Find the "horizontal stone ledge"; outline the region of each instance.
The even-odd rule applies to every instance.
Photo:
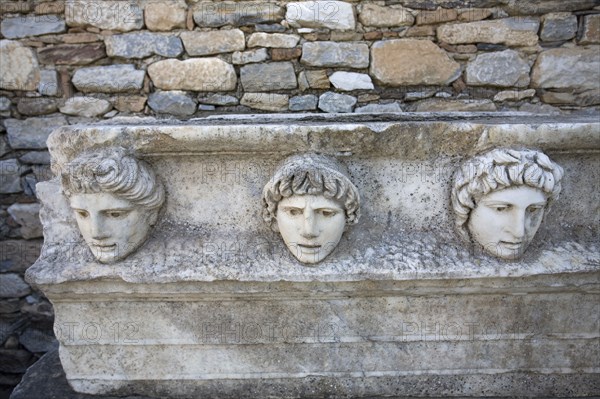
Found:
[[[195,119],[185,122],[162,121],[149,118],[129,118],[106,123],[70,126],[57,129],[48,140],[49,149],[54,159],[69,159],[75,155],[75,148],[89,148],[119,145],[132,149],[142,156],[171,154],[214,153],[285,153],[316,150],[323,153],[383,156],[392,156],[408,160],[423,160],[435,156],[463,156],[499,146],[528,146],[549,151],[594,151],[600,149],[599,122],[595,117],[560,117],[507,113],[403,113],[356,116],[272,115],[246,115]]]

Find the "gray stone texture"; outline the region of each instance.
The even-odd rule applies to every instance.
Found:
[[[309,111],[316,110],[318,102],[318,97],[314,95],[307,95],[297,96],[290,98],[289,103],[289,111]]]
[[[20,193],[22,189],[20,181],[20,177],[24,170],[23,166],[15,159],[0,160],[0,193],[5,194]]]
[[[155,112],[170,114],[178,116],[189,116],[195,114],[197,103],[183,91],[156,91],[158,92],[151,93],[148,99],[148,104]]]
[[[59,96],[61,93],[57,71],[50,69],[45,69],[40,71],[40,81],[37,89],[40,94],[47,96]]]
[[[212,95],[206,96],[199,98],[200,103],[215,105],[236,105],[240,102],[236,97],[229,95],[212,94]]]
[[[10,273],[6,273],[4,274],[0,274],[0,298],[18,298],[23,297],[27,295],[31,292],[31,288],[18,274]]]
[[[383,27],[388,27],[409,26],[413,24],[415,19],[408,9],[401,6],[387,7],[367,3],[362,5],[359,16],[359,20],[364,26]]]
[[[86,44],[62,44],[38,49],[38,61],[43,64],[68,65],[87,65],[101,59],[106,57],[105,47],[103,43],[90,43]]]
[[[72,80],[73,85],[79,90],[86,93],[90,92],[121,93],[141,90],[144,81],[145,71],[136,69],[135,65],[131,64],[120,64],[118,65],[104,66],[81,68],[74,73]]]
[[[36,261],[40,254],[42,249],[43,240],[6,240],[0,241],[0,272],[4,273],[9,272],[22,273]]]
[[[24,120],[8,119],[4,121],[7,131],[9,142],[13,149],[46,149],[46,139],[55,128],[69,124],[64,116],[60,115],[59,116],[32,118],[28,118]]]
[[[303,44],[301,62],[306,65],[313,66],[334,67],[367,68],[369,65],[369,49],[367,45],[363,43],[345,42],[308,42]]]
[[[600,14],[593,14],[591,15],[587,15],[583,17],[583,25],[581,37],[579,40],[579,44],[585,45],[588,44],[600,44]]]
[[[28,164],[50,164],[51,160],[50,155],[48,151],[29,151],[19,157],[19,161]]]
[[[399,104],[394,102],[395,103],[383,104],[369,104],[364,106],[358,107],[353,111],[356,113],[372,113],[376,114],[381,113],[392,113],[403,112]]]
[[[437,28],[437,34],[438,40],[451,44],[485,43],[500,44],[505,44],[511,46],[532,46],[538,43],[538,38],[537,34],[539,27],[539,20],[530,18],[509,18],[494,20],[442,25]]]
[[[10,111],[11,101],[9,98],[5,97],[0,97],[0,111]]]
[[[332,113],[347,113],[352,112],[355,105],[357,101],[356,97],[348,95],[331,92],[326,92],[319,97],[318,108],[325,112]]]
[[[195,56],[210,55],[245,50],[245,37],[243,32],[238,29],[232,29],[230,30],[225,30],[202,32],[195,31],[191,32],[182,32],[180,36],[186,51],[190,55]]]
[[[346,30],[354,30],[356,23],[353,5],[344,1],[322,0],[320,1],[314,1],[292,2],[286,4],[286,12],[285,19],[292,27],[324,28]]]
[[[563,41],[572,39],[577,34],[577,18],[574,14],[568,13],[553,13],[545,15],[542,19],[542,27],[540,33],[540,39],[543,41]]]
[[[29,203],[25,204],[17,203],[10,206],[7,210],[11,216],[20,226],[20,233],[24,239],[38,238],[43,236],[42,226],[39,218],[40,204],[36,203]]]
[[[252,64],[241,67],[240,72],[240,77],[243,88],[247,92],[255,92],[274,91],[291,89],[295,89],[297,86],[296,76],[292,62],[273,62],[275,63],[257,64]]]
[[[560,48],[547,50],[540,53],[532,69],[531,78],[531,83],[532,87],[541,88],[574,89],[578,90],[594,88],[598,87],[600,79],[600,52],[597,46],[588,48]]]
[[[490,100],[457,100],[435,99],[429,99],[418,103],[416,110],[418,112],[492,112],[497,110],[495,104]]]
[[[10,40],[0,40],[0,89],[13,90],[36,90],[40,80],[40,71],[38,62],[34,51],[30,48],[26,47],[19,42]]]
[[[148,73],[152,81],[156,87],[165,90],[181,90],[204,91],[212,92],[217,91],[230,91],[236,88],[237,80],[237,76],[233,66],[218,58],[197,58],[182,61],[176,60],[164,60],[151,64],[148,68]]]
[[[67,25],[71,27],[93,27],[105,30],[120,31],[128,31],[141,29],[144,23],[143,16],[143,11],[139,4],[134,1],[104,0],[100,2],[95,0],[66,0],[65,5],[65,15]]]
[[[50,114],[56,112],[58,109],[58,99],[39,97],[34,98],[20,98],[17,105],[17,109],[22,115],[33,116]]]
[[[288,110],[289,96],[284,94],[267,93],[263,92],[264,93],[245,93],[242,97],[240,104],[254,109],[275,112],[284,112]]]
[[[51,331],[45,331],[34,328],[27,328],[19,337],[19,341],[25,348],[31,352],[36,353],[43,353],[51,351],[58,348],[58,342],[53,335]]]
[[[180,38],[174,35],[169,35],[146,32],[138,32],[134,33],[127,33],[119,35],[105,36],[106,54],[111,57],[134,58],[145,58],[154,55],[159,55],[165,57],[177,57],[183,53],[183,46]]]
[[[429,40],[405,39],[377,41],[371,47],[371,61],[370,74],[378,81],[384,84],[392,86],[417,85],[446,85],[459,78],[461,73],[460,65],[449,57],[445,51]]]
[[[110,102],[106,100],[93,97],[78,96],[69,98],[60,109],[61,113],[74,116],[93,117],[104,115],[112,109],[112,106]]]
[[[505,50],[505,51],[489,53],[479,54],[475,60],[469,63],[466,69],[466,84],[474,86],[522,87],[527,87],[530,81],[529,74],[531,69],[527,61],[522,58],[519,53],[513,50]]]
[[[256,63],[266,61],[269,57],[267,49],[263,48],[241,52],[239,51],[232,53],[232,63],[235,65],[241,65],[251,63]]]
[[[57,33],[61,33],[66,31],[65,21],[60,17],[56,15],[29,15],[25,16],[9,17],[4,18],[0,24],[0,31],[5,38],[12,39],[24,38],[30,36],[36,36]]]
[[[374,88],[371,78],[368,74],[355,73],[351,72],[337,71],[328,77],[330,81],[336,89],[345,91],[360,90],[373,90]]]
[[[283,17],[283,9],[274,3],[249,1],[240,2],[224,1],[222,2],[200,2],[194,6],[193,13],[193,18],[196,24],[200,27],[219,27],[227,25],[240,26],[275,22],[279,22]]]

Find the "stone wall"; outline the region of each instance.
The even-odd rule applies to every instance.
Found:
[[[188,118],[220,113],[296,112],[522,111],[559,115],[571,113],[597,113],[600,102],[600,4],[599,0],[550,0],[520,1],[490,0],[419,0],[290,2],[286,1],[237,2],[229,1],[202,2],[193,0],[72,1],[4,0],[0,3],[0,190],[0,247],[0,386],[12,386],[36,356],[54,345],[49,337],[53,313],[50,304],[22,280],[23,271],[39,256],[42,236],[34,185],[51,177],[45,140],[54,127],[124,115]]]

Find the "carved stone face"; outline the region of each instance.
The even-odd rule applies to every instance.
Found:
[[[89,194],[75,194],[71,196],[70,203],[75,215],[81,233],[96,259],[103,263],[109,263],[123,259],[136,250],[146,239],[152,226],[157,222],[158,210],[148,210],[135,205],[129,201],[120,198],[110,193],[93,193]]]
[[[475,209],[471,210],[468,226],[472,239],[481,244],[488,253],[503,259],[514,259],[521,256],[534,237],[542,221],[547,201],[545,194],[539,189],[526,186],[517,186],[488,193],[479,200]]]
[[[294,195],[280,200],[277,210],[277,226],[287,247],[300,262],[313,264],[321,261],[333,251],[339,242],[344,231],[345,223],[345,212],[343,207],[338,203],[321,195]]]

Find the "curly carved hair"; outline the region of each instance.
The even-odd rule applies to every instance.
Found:
[[[127,153],[124,148],[114,148],[96,153],[86,153],[81,155],[67,164],[65,169],[61,174],[63,189],[67,197],[76,194],[84,194],[105,192],[129,201],[146,209],[156,209],[161,207],[165,199],[165,191],[163,186],[152,170],[149,165]]]
[[[360,198],[357,188],[350,180],[339,163],[333,159],[321,155],[311,154],[291,156],[283,162],[277,170],[272,178],[263,189],[263,219],[273,229],[275,228],[278,203],[283,199],[296,195],[322,195],[326,198],[338,201],[345,208],[346,225],[351,225],[358,222],[360,215]]]
[[[547,196],[546,210],[550,207],[551,203],[558,199],[561,189],[561,180],[563,176],[563,169],[541,152],[533,150],[495,149],[470,159],[461,165],[455,176],[451,197],[453,209],[455,213],[455,222],[458,232],[464,239],[469,240],[469,234],[466,226],[471,210],[475,208],[478,201],[484,196],[492,191],[523,185],[542,190]]]

